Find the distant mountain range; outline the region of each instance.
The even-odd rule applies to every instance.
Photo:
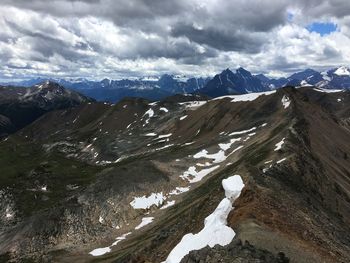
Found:
[[[314,86],[329,89],[350,89],[350,69],[343,66],[323,72],[319,72],[312,69],[307,69],[303,71],[297,72],[288,77],[274,79],[261,74],[253,75],[242,67],[234,71],[227,69],[216,75],[212,78],[200,78],[170,75],[166,74],[159,77],[145,77],[137,79],[128,79],[116,80],[104,79],[100,81],[94,81],[83,79],[49,79],[63,86],[80,92],[85,95],[100,101],[106,101],[115,102],[119,101],[125,97],[139,97],[151,100],[159,100],[175,94],[179,94],[200,93],[212,97],[234,94],[241,94],[273,90],[285,86]],[[7,85],[11,85],[29,87],[40,84],[48,79],[41,78],[37,78],[19,82],[3,83]]]
[[[201,89],[206,85],[210,78],[188,78],[165,74],[160,77],[148,77],[136,79],[128,79],[116,80],[104,79],[100,81],[92,81],[84,79],[72,79],[68,80],[62,79],[49,79],[49,81],[57,83],[67,88],[75,90],[85,95],[100,101],[116,102],[126,97],[139,97],[151,100],[158,100],[176,94],[184,94],[193,93]],[[48,80],[43,78],[36,78],[18,82],[4,83],[4,85],[10,85],[28,87],[40,84]]]

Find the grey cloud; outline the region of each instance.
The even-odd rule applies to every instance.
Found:
[[[29,73],[15,61],[22,60],[29,65],[40,63],[57,66],[69,74],[79,74],[81,68],[87,71],[89,68],[106,73],[120,72],[120,74],[141,74],[136,69],[124,70],[122,63],[149,63],[165,58],[173,68],[168,70],[179,70],[191,67],[218,69],[228,67],[233,63],[248,64],[253,68],[277,69],[289,72],[304,66],[302,60],[307,57],[311,63],[323,63],[327,60],[332,61],[344,61],[344,52],[324,43],[315,49],[310,39],[304,39],[304,34],[293,37],[299,53],[294,56],[288,47],[294,42],[280,41],[275,45],[270,44],[276,40],[278,28],[288,26],[287,13],[292,7],[301,10],[300,16],[311,20],[336,18],[341,19],[350,13],[350,5],[345,0],[312,0],[308,1],[272,0],[267,1],[253,0],[224,0],[210,1],[188,0],[117,0],[57,0],[53,1],[35,0],[1,0],[1,8],[5,6],[17,8],[13,10],[25,10],[22,15],[31,19],[26,20],[11,18],[6,21],[6,25],[10,28],[10,32],[0,32],[0,60],[2,64]],[[90,28],[80,26],[79,21],[91,18],[104,22],[108,21],[117,31],[108,31],[104,34],[116,32],[111,41],[102,33],[88,35]],[[24,52],[15,52],[8,41],[14,43],[18,40],[25,41],[26,47],[17,44],[16,48],[29,48]],[[120,42],[122,46],[113,45],[113,41],[118,42],[118,37],[127,39]],[[260,65],[256,65],[255,57],[265,60]],[[153,65],[153,67],[163,72],[163,65]],[[115,66],[105,63],[112,60],[118,61]],[[55,54],[59,55],[64,59],[55,61]],[[6,20],[6,14],[0,14],[0,26],[2,17]],[[46,24],[44,19],[49,19],[52,23]],[[8,63],[13,57],[15,64]],[[271,47],[277,49],[270,52]],[[283,54],[289,50],[290,54]]]
[[[87,45],[80,42],[76,45],[73,46],[62,40],[61,39],[52,37],[49,33],[47,35],[43,32],[33,32],[22,27],[10,21],[6,21],[8,25],[22,35],[25,35],[26,40],[27,44],[31,45],[33,51],[41,54],[40,61],[45,61],[45,57],[47,60],[55,54],[58,54],[64,57],[65,59],[74,61],[78,59],[84,59],[79,52],[81,49],[86,49]]]
[[[346,16],[349,16],[350,12],[350,5],[348,0],[310,0],[306,1],[302,0],[298,0],[293,4],[302,9],[302,11],[303,15],[310,16],[313,18],[332,17],[342,18]]]
[[[342,57],[341,53],[332,47],[328,46],[326,46],[323,51],[324,58],[322,59],[326,58],[329,59],[338,59]]]
[[[276,56],[273,60],[269,65],[267,69],[270,70],[280,69],[286,72],[293,73],[291,72],[295,72],[301,69],[304,63],[292,61],[288,61],[288,60],[286,57],[282,56]]]
[[[259,51],[266,38],[261,35],[257,35],[251,34],[246,31],[230,31],[229,29],[225,29],[221,30],[213,27],[202,29],[195,28],[193,25],[183,24],[178,24],[173,28],[171,32],[174,37],[186,37],[192,41],[200,44],[204,44],[216,49],[226,51],[243,51],[249,53],[254,53]]]

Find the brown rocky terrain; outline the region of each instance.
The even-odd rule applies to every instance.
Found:
[[[204,219],[213,212],[224,196],[221,180],[236,174],[241,176],[245,185],[226,221],[237,234],[228,246],[207,247],[190,253],[180,262],[348,262],[350,258],[350,174],[350,143],[350,127],[349,92],[328,93],[310,88],[286,88],[259,96],[250,94],[212,99],[181,96],[154,103],[141,99],[126,99],[115,105],[92,102],[76,107],[47,113],[31,124],[0,143],[0,171],[2,182],[0,200],[0,252],[7,261],[30,260],[36,262],[163,262],[185,234],[199,232],[203,227]],[[153,195],[158,199],[142,209],[134,207],[138,200],[144,200]],[[135,229],[145,217],[152,217],[153,222],[141,228]],[[97,248],[104,248],[106,252],[93,256],[89,254]]]

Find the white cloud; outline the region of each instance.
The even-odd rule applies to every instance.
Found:
[[[90,1],[77,1],[59,0],[52,2],[34,0],[29,4],[25,0],[11,1],[3,0],[3,4],[0,8],[0,78],[9,77],[44,76],[83,77],[100,79],[106,77],[114,78],[167,73],[180,73],[188,75],[212,75],[228,67],[233,68],[242,66],[254,72],[264,72],[273,75],[282,75],[300,69],[310,67],[318,69],[340,65],[349,64],[350,58],[350,25],[349,6],[347,1],[337,0],[330,5],[328,1],[299,1],[275,0],[265,1],[251,0],[247,1],[239,0],[231,1],[217,0],[167,1],[155,0],[150,2],[146,0],[120,1],[117,6],[112,0]],[[306,24],[317,21],[330,21],[338,25],[338,31],[323,36],[305,29]],[[287,20],[288,12],[293,14],[292,22]]]

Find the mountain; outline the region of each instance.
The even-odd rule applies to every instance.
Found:
[[[330,89],[350,89],[350,69],[343,66],[324,72],[319,72],[312,69],[308,69],[294,73],[288,77],[275,78],[270,78],[263,74],[252,75],[248,70],[240,68],[233,72],[229,69],[225,70],[211,78],[199,78],[165,74],[159,77],[155,76],[148,76],[137,79],[126,79],[118,80],[104,79],[100,81],[93,81],[80,78],[78,79],[50,79],[49,81],[57,83],[67,88],[75,90],[87,96],[99,101],[106,101],[115,103],[127,97],[137,97],[155,101],[177,94],[187,94],[191,93],[198,94],[200,93],[212,97],[217,97],[232,94],[244,94],[254,92],[259,92],[273,90],[287,86],[313,86]],[[8,85],[23,86],[27,87],[39,84],[47,80],[40,78],[12,83],[8,83]]]
[[[342,66],[343,67],[335,68],[323,73],[323,81],[322,81],[316,85],[323,88],[334,89],[350,89],[350,69],[346,67]]]
[[[260,80],[262,84],[266,89],[273,90],[286,86],[288,82],[288,79],[283,77],[277,79],[269,78],[263,74],[257,74],[259,75],[254,75]]]
[[[0,175],[1,179],[0,218],[0,261],[25,262],[196,262],[298,262],[302,263],[325,262],[350,262],[350,228],[350,164],[349,160],[350,148],[350,91],[338,92],[309,87],[296,88],[289,87],[268,92],[226,96],[209,100],[198,95],[177,95],[154,103],[141,98],[127,98],[115,104],[97,102],[83,103],[75,107],[51,111],[0,142]]]
[[[262,83],[266,83],[270,81],[270,78],[269,78],[263,74],[258,74],[254,76],[259,79]]]
[[[215,75],[215,77],[208,82],[203,88],[197,91],[197,92],[213,97],[217,97],[232,94],[242,94],[254,92],[259,92],[269,90],[265,87],[264,87],[261,81],[258,77],[254,76],[248,71],[242,68],[238,68],[234,74],[229,68],[225,70],[219,74]]]
[[[187,78],[183,76],[165,74],[160,77],[145,77],[137,79],[128,79],[116,80],[104,79],[100,81],[91,81],[84,79],[73,79],[69,80],[61,79],[49,79],[49,81],[57,83],[67,88],[75,90],[87,96],[95,99],[101,101],[117,102],[126,97],[140,97],[151,100],[159,100],[175,94],[181,94],[192,93],[201,88],[203,88],[210,78]],[[46,81],[47,79],[37,78],[35,79],[12,83],[6,83],[9,85],[21,86],[28,87],[39,84]]]
[[[346,67],[342,66],[342,67],[332,69],[328,71],[324,72],[319,72],[312,69],[307,69],[303,71],[297,72],[293,74],[287,78],[271,79],[261,74],[256,76],[262,81],[263,85],[267,88],[273,89],[286,86],[305,86],[309,85],[314,86],[321,88],[334,89],[350,89],[350,70]]]
[[[169,96],[177,94],[200,93],[211,97],[215,97],[233,94],[247,94],[245,93],[268,91],[287,86],[305,86],[310,85],[322,88],[335,89],[350,89],[350,69],[343,66],[324,72],[319,72],[312,69],[308,69],[294,73],[288,77],[274,78],[270,78],[263,74],[252,75],[248,70],[240,68],[233,72],[229,69],[225,70],[211,78],[199,78],[165,74],[159,77],[155,76],[148,76],[135,79],[126,79],[118,80],[104,79],[100,81],[93,81],[80,78],[76,79],[50,79],[49,81],[57,83],[67,88],[75,90],[87,96],[95,99],[99,101],[106,101],[115,103],[126,97],[138,97],[150,100],[161,100]],[[24,81],[11,83],[7,83],[7,85],[23,86],[27,87],[39,84],[47,80],[41,78],[37,78]]]
[[[72,91],[52,82],[47,81],[29,88],[8,86],[0,86],[0,137],[6,136],[6,135],[24,127],[46,113],[53,110],[69,108],[88,102],[92,102],[93,100],[74,91]]]

